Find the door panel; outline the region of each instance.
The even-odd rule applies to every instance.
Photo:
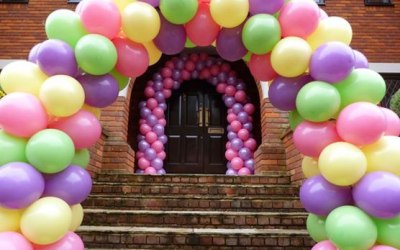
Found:
[[[225,128],[226,126],[226,108],[215,88],[206,82],[195,80],[197,81],[184,82],[180,90],[175,91],[168,102],[167,119],[166,133],[169,139],[166,147],[167,157],[165,161],[165,168],[168,173],[225,173],[226,167],[226,161],[224,157],[225,150],[226,136]],[[209,133],[209,128],[219,129],[217,135],[214,130]]]

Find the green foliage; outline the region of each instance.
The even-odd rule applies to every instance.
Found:
[[[390,104],[390,109],[394,111],[394,112],[400,116],[400,89],[398,90],[397,90],[395,94],[391,97]]]

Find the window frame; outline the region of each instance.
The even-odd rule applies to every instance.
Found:
[[[325,0],[315,0],[316,3],[320,6],[325,6]]]
[[[0,4],[28,4],[29,2],[29,0],[0,0]]]
[[[366,6],[394,6],[393,0],[364,0],[365,7]],[[386,2],[387,1],[389,2]]]

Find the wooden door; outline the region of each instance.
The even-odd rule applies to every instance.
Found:
[[[166,146],[167,157],[165,161],[165,168],[168,173],[218,174],[223,174],[226,170],[225,149],[226,137],[226,107],[221,99],[221,95],[215,91],[215,87],[204,81],[198,80],[184,82],[179,90],[175,91],[168,101],[166,133],[168,137],[168,142]]]

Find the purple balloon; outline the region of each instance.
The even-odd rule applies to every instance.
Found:
[[[181,71],[176,69],[174,71],[173,69],[172,75],[172,79],[175,80],[180,80],[181,76]]]
[[[355,57],[352,49],[347,45],[343,43],[339,42],[327,42],[316,49],[311,58],[310,65],[310,73],[313,78],[318,81],[324,81],[330,83],[335,83],[339,81],[343,80],[351,73],[354,68],[355,61]]]
[[[198,61],[196,65],[196,70],[201,71],[204,67],[204,63],[200,61]]]
[[[149,126],[153,127],[154,126],[158,123],[158,121],[157,117],[151,114],[152,115],[149,115],[146,119],[147,122]]]
[[[152,114],[151,110],[148,108],[145,107],[141,109],[140,114],[143,119],[145,119],[150,115]]]
[[[397,216],[400,214],[400,177],[389,172],[377,171],[366,174],[354,187],[353,192],[354,200],[358,207],[359,207],[372,216],[380,218],[389,218]]]
[[[160,2],[160,0],[139,0],[139,1],[148,3],[149,4],[153,6],[154,7],[158,7]]]
[[[214,86],[216,86],[219,82],[218,77],[214,76],[212,78],[211,76],[208,80],[208,82],[212,84]]]
[[[245,161],[250,159],[252,156],[252,155],[251,151],[247,148],[241,148],[239,151],[239,157],[243,160]]]
[[[235,132],[229,131],[231,132],[228,132],[227,136],[229,140],[231,140],[235,138],[237,138],[237,134]]]
[[[145,136],[140,134],[137,136],[137,141],[141,141],[145,139]]]
[[[237,84],[236,87],[237,90],[246,90],[246,84],[242,82],[241,82]]]
[[[140,151],[145,152],[146,149],[150,148],[150,144],[144,140],[141,140],[138,145],[138,147]]]
[[[312,77],[308,75],[303,75],[305,76],[301,76],[293,78],[288,78],[280,76],[275,79],[271,84],[268,92],[270,101],[273,106],[281,110],[290,111],[296,109],[296,98],[298,93],[303,86],[307,83],[313,81]]]
[[[157,170],[159,170],[163,168],[163,160],[162,160],[159,158],[155,158],[155,159],[151,161],[151,166],[155,168]]]
[[[165,111],[167,110],[167,104],[165,103],[159,103],[158,106]]]
[[[29,53],[28,57],[28,61],[29,61],[36,64],[37,62],[37,57],[38,51],[42,43],[39,43],[37,44],[33,47],[32,48]]]
[[[26,163],[20,162],[12,162],[4,165],[0,167],[0,206],[5,207],[11,209],[19,209],[27,207],[41,197],[45,187],[45,183],[42,175],[32,166]]]
[[[98,108],[102,108],[106,107],[110,105],[118,98],[119,90],[118,84],[116,80],[112,75],[108,74],[100,76],[96,76],[87,74],[76,79],[81,83],[85,93],[85,103],[91,106],[97,107]]]
[[[158,135],[156,136],[160,136],[164,135],[164,126],[161,125],[161,124],[158,124],[154,125],[153,129],[153,133],[154,132]]]
[[[174,81],[173,85],[173,89],[176,90],[180,88],[181,83],[178,81]]]
[[[254,159],[249,159],[244,162],[244,166],[249,169],[253,172],[254,170],[255,164]]]
[[[199,77],[199,72],[196,70],[194,70],[191,74],[191,78],[194,79],[198,79]]]
[[[251,15],[254,15],[263,13],[267,14],[271,14],[271,15],[277,12],[282,8],[285,3],[285,0],[267,0],[269,1],[261,0],[249,0],[249,11]]]
[[[341,206],[353,204],[352,196],[351,187],[337,186],[329,182],[320,175],[318,175],[309,178],[304,182],[300,189],[300,199],[304,207],[308,212],[313,213],[320,216],[326,216],[334,209]]]
[[[233,107],[233,106],[236,102],[234,98],[235,97],[226,97],[224,101],[225,105],[229,108]]]
[[[223,82],[225,82],[227,79],[228,78],[227,73],[223,72],[221,72],[217,75],[218,81]]]
[[[245,111],[242,111],[238,113],[237,116],[237,120],[241,122],[243,124],[247,123],[248,121],[249,116],[248,115]]]
[[[243,142],[242,140],[238,138],[235,138],[231,140],[231,148],[237,151],[239,151],[242,147],[243,149]]]
[[[230,176],[234,176],[238,175],[237,171],[233,169],[229,168],[228,170],[227,168],[226,175]]]
[[[178,71],[179,72],[184,68],[185,64],[183,58],[176,60],[175,64],[174,62],[175,67]]]
[[[150,161],[154,160],[157,156],[157,155],[156,151],[152,148],[148,148],[148,150],[147,148],[145,152],[144,155],[145,153],[145,158]]]
[[[224,59],[228,61],[236,61],[241,59],[247,54],[247,50],[244,45],[242,41],[242,32],[243,24],[234,28],[222,28],[219,33],[216,40],[216,49],[219,55]]]
[[[141,109],[145,107],[146,107],[146,101],[141,101],[139,104],[139,108]]]
[[[166,144],[168,140],[168,137],[166,135],[162,135],[158,138],[159,140],[160,141],[164,144]]]
[[[227,83],[228,84],[233,86],[237,85],[237,81],[236,77],[230,76],[229,78],[228,76]]]
[[[165,169],[162,168],[162,169],[157,170],[157,174],[161,175],[165,175],[166,173]]]
[[[60,40],[51,39],[43,42],[40,46],[37,53],[37,62],[39,66],[43,72],[50,76],[57,75],[68,75],[74,77],[78,74],[78,66],[75,57],[74,50],[70,45],[65,42]]]
[[[138,174],[144,174],[144,170],[140,169],[137,169],[136,172]]]
[[[246,129],[251,132],[253,129],[253,124],[250,122],[246,122],[248,123],[243,124],[243,128]]]
[[[164,94],[160,91],[157,91],[155,94],[154,98],[156,99],[158,103],[163,103],[165,102],[165,98]]]
[[[161,74],[159,73],[155,73],[153,76],[153,80],[155,80],[150,83],[152,87],[154,84],[154,82],[161,81],[163,80],[163,78]]]
[[[235,103],[232,107],[232,109],[233,113],[237,115],[238,114],[243,110],[243,105],[239,103]]]
[[[84,169],[78,166],[74,165],[70,165],[63,171],[46,177],[46,183],[45,190],[43,196],[52,196],[57,197],[63,200],[70,205],[74,205],[82,202],[89,196],[92,186],[92,180],[90,174]]]
[[[364,54],[357,50],[353,50],[353,51],[355,58],[355,68],[369,68],[369,64],[368,60]]]
[[[158,91],[162,91],[164,87],[163,84],[164,83],[160,80],[161,81],[155,81],[154,86],[154,90]]]
[[[186,34],[185,29],[183,25],[176,25],[169,22],[161,15],[160,17],[161,21],[161,25],[160,30],[154,41],[155,44],[159,50],[168,55],[172,55],[180,53],[184,48],[186,40]]]

